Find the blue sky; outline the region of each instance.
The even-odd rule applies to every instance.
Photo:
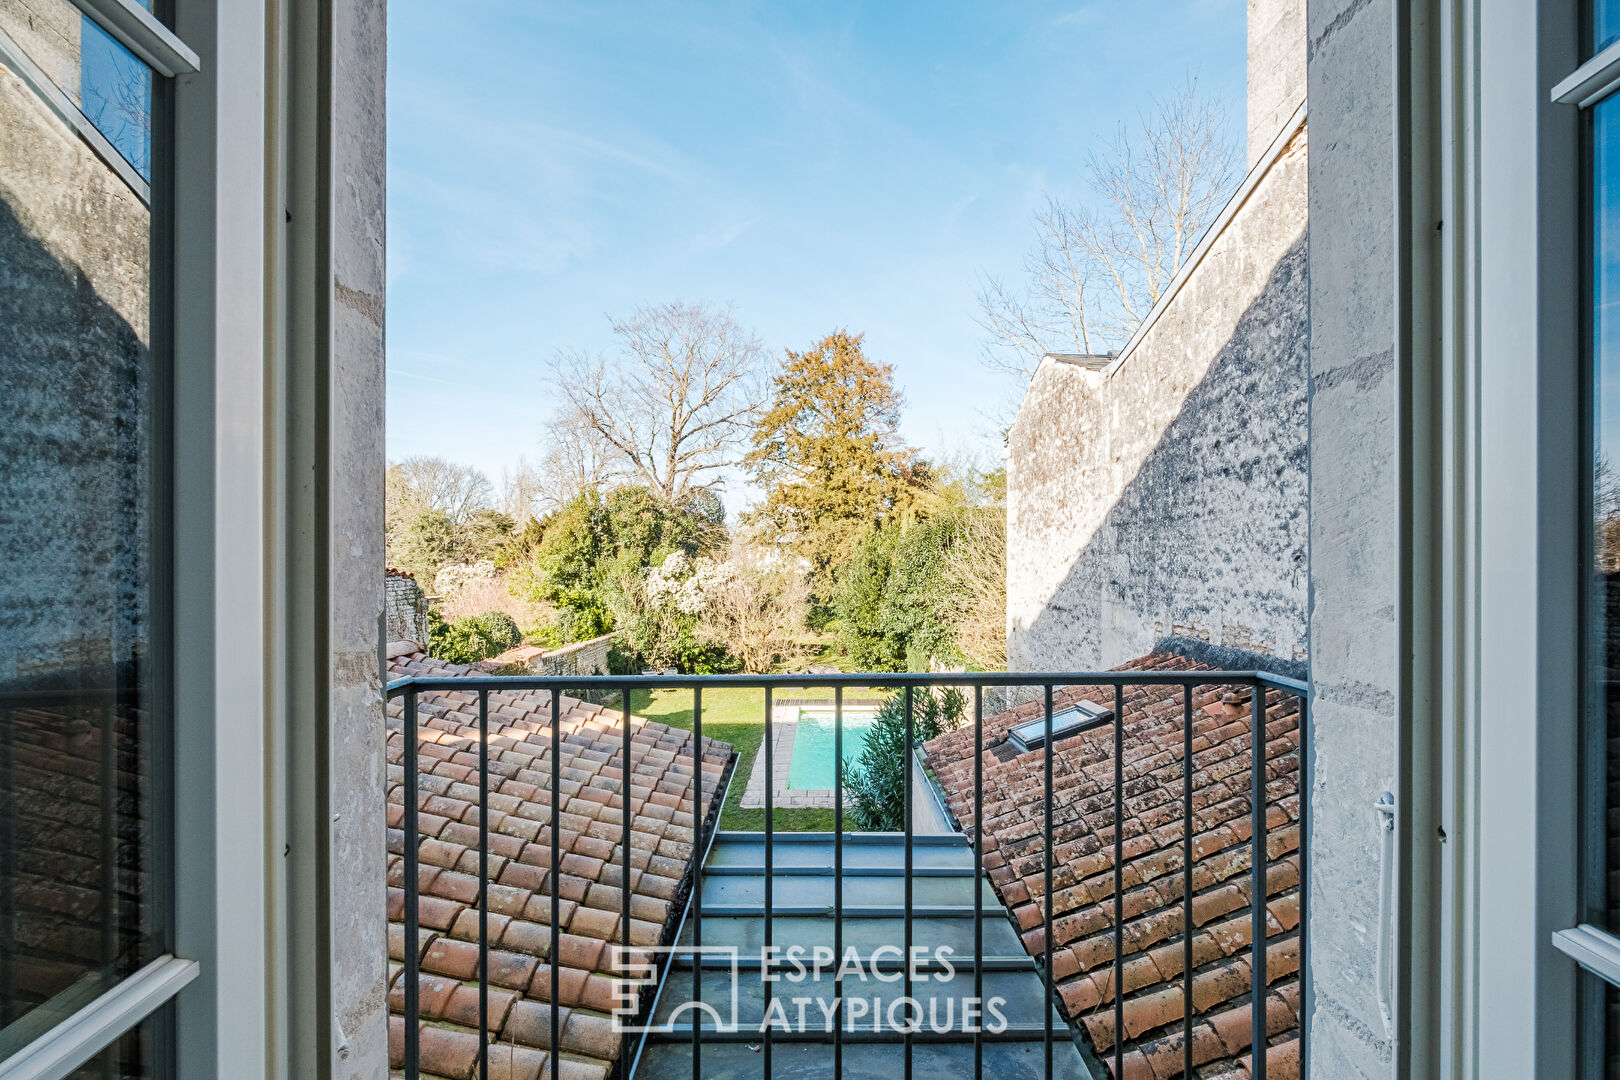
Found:
[[[1013,277],[1031,238],[1030,214],[1048,193],[1080,200],[1085,154],[1163,88],[1194,75],[1231,107],[1234,139],[1242,138],[1245,5],[1239,0],[1143,0],[1137,3],[831,2],[552,3],[545,0],[394,0],[390,5],[388,295],[389,455],[437,454],[482,468],[498,483],[503,464],[541,457],[552,402],[543,366],[558,350],[609,346],[608,316],[675,299],[726,304],[774,350],[804,348],[838,326],[865,333],[868,356],[892,364],[909,403],[903,432],[928,453],[998,452],[986,411],[1021,390],[982,365],[973,302],[980,270]]]

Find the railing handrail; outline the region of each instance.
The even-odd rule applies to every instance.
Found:
[[[1257,684],[1308,699],[1312,696],[1307,682],[1259,670],[1234,670],[1189,669],[1184,671],[1123,670],[1057,673],[968,672],[962,673],[871,673],[756,675],[612,675],[410,676],[387,683],[386,694],[390,699],[411,688],[419,692],[563,690],[587,687],[615,690],[644,688],[681,689],[724,687],[753,688],[864,687],[876,688],[989,686],[1199,686],[1219,684]]]

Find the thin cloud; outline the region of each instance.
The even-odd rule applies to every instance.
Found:
[[[1094,25],[1102,20],[1102,13],[1097,7],[1089,5],[1056,16],[1052,21],[1053,27]]]
[[[719,250],[729,246],[755,225],[755,219],[750,218],[735,223],[716,233],[713,232],[702,234],[697,238],[697,246],[703,250]]]

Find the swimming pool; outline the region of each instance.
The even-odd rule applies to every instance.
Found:
[[[802,709],[796,724],[787,785],[790,790],[813,791],[833,789],[835,784],[835,753],[836,721],[834,710]],[[869,710],[863,711],[844,709],[842,748],[847,773],[849,763],[859,758],[875,714]]]

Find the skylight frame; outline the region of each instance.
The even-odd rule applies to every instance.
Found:
[[[1110,724],[1114,721],[1114,711],[1094,702],[1081,700],[1052,714],[1051,734],[1054,741]],[[1024,753],[1046,746],[1046,720],[1043,716],[1014,726],[1009,730],[1008,739]]]

